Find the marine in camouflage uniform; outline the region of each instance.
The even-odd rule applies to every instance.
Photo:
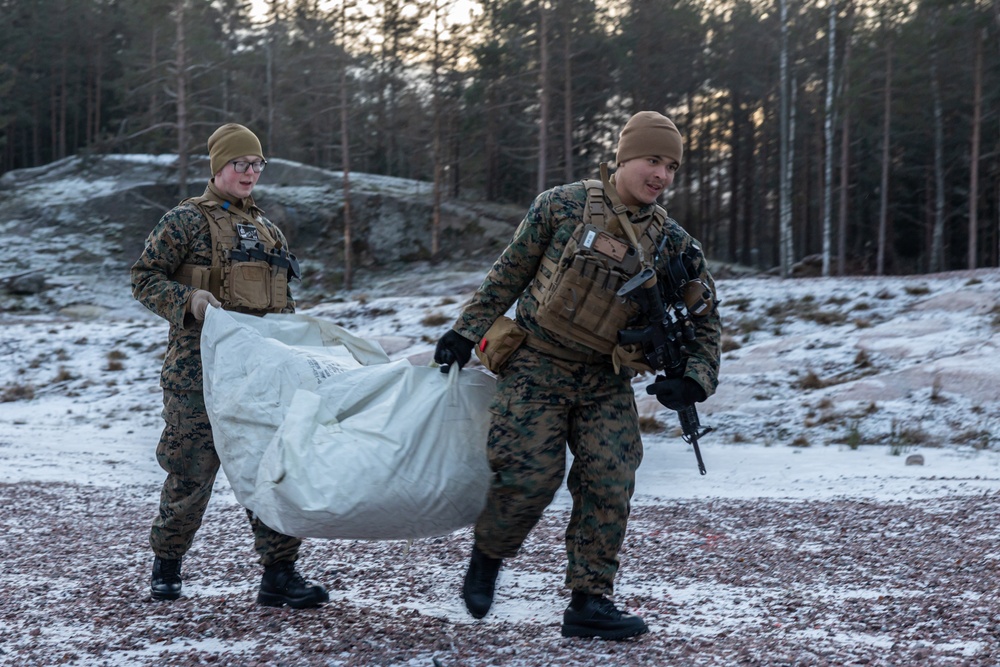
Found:
[[[537,324],[538,302],[529,288],[544,256],[558,263],[566,245],[583,218],[588,193],[581,181],[544,191],[535,200],[511,240],[451,330],[439,341],[435,357],[440,364],[465,363],[472,346],[517,299],[516,321],[529,335],[498,373],[497,393],[492,403],[487,455],[494,473],[485,508],[474,526],[475,543],[463,590],[467,607],[477,619],[485,615],[492,603],[495,580],[503,559],[513,558],[564,480],[567,443],[574,458],[566,481],[573,500],[566,536],[567,565],[565,581],[574,598],[564,616],[563,635],[620,639],[647,631],[640,618],[618,611],[610,601],[629,515],[636,470],[643,458],[631,369],[616,371],[610,355],[602,355]],[[672,122],[661,115],[643,111],[628,122],[619,145],[618,162],[656,156],[656,176],[641,175],[615,188],[640,190],[652,181],[650,193],[639,194],[647,201],[622,200],[630,204],[627,217],[637,231],[650,232],[656,197],[669,183],[681,159],[680,136]],[[721,321],[716,309],[698,322],[681,386],[693,393],[692,403],[714,393],[718,380]],[[684,253],[694,258],[693,271],[715,292],[702,252],[690,234],[668,218],[662,233],[667,236],[665,250],[655,268],[661,281],[668,282],[667,261]]]
[[[192,544],[205,513],[220,464],[214,445],[203,393],[200,339],[206,304],[229,307],[207,291],[178,281],[177,272],[182,265],[212,266],[213,262],[212,237],[208,220],[195,201],[185,200],[162,217],[146,240],[144,250],[131,269],[132,294],[139,302],[170,323],[168,345],[160,377],[165,425],[156,450],[157,461],[167,474],[160,496],[159,511],[150,531],[150,544],[155,556],[151,591],[154,599],[175,600],[181,592],[180,563]],[[258,139],[242,125],[227,124],[218,129],[207,142],[214,176],[205,189],[204,200],[247,213],[284,249],[288,244],[278,228],[263,216],[250,194],[265,163]],[[324,588],[305,582],[293,569],[302,540],[271,530],[247,511],[254,537],[254,547],[265,570],[257,602],[274,606],[309,607],[329,600]],[[295,304],[289,288],[284,312],[294,312]]]

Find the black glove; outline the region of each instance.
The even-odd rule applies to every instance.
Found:
[[[457,364],[460,370],[469,361],[474,343],[465,338],[453,330],[449,330],[439,340],[436,346],[434,357],[434,361],[439,364],[443,373],[448,373],[451,364]]]
[[[651,395],[655,395],[658,401],[669,409],[678,411],[697,402],[704,401],[707,396],[703,388],[695,381],[688,377],[672,379],[668,379],[663,376],[657,376],[656,381],[646,387],[646,392]]]

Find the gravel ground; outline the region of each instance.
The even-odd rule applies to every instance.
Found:
[[[566,595],[562,587],[564,509],[551,508],[517,557],[502,571],[493,612],[477,622],[462,609],[458,591],[472,537],[468,530],[416,542],[306,541],[301,557],[302,572],[330,589],[331,603],[320,609],[298,611],[257,607],[254,600],[259,575],[242,511],[230,498],[216,496],[185,566],[185,596],[175,602],[152,602],[148,594],[149,557],[143,529],[153,514],[158,488],[147,484],[114,488],[58,483],[0,484],[0,665],[329,665],[333,666],[738,665],[1000,665],[1000,599],[997,594],[1000,497],[996,493],[888,502],[865,500],[804,501],[717,499],[636,506],[622,558],[616,602],[645,617],[651,633],[625,642],[565,639],[558,632]]]

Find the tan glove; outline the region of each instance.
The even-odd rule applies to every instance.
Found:
[[[193,292],[189,298],[188,303],[188,311],[192,314],[196,321],[204,321],[206,312],[208,306],[221,307],[221,303],[213,294],[206,290],[198,289]]]

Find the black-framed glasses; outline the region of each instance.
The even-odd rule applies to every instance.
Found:
[[[245,173],[248,168],[252,168],[254,173],[258,173],[262,172],[267,163],[266,160],[263,160],[251,162],[238,160],[233,160],[231,163],[237,173]]]

